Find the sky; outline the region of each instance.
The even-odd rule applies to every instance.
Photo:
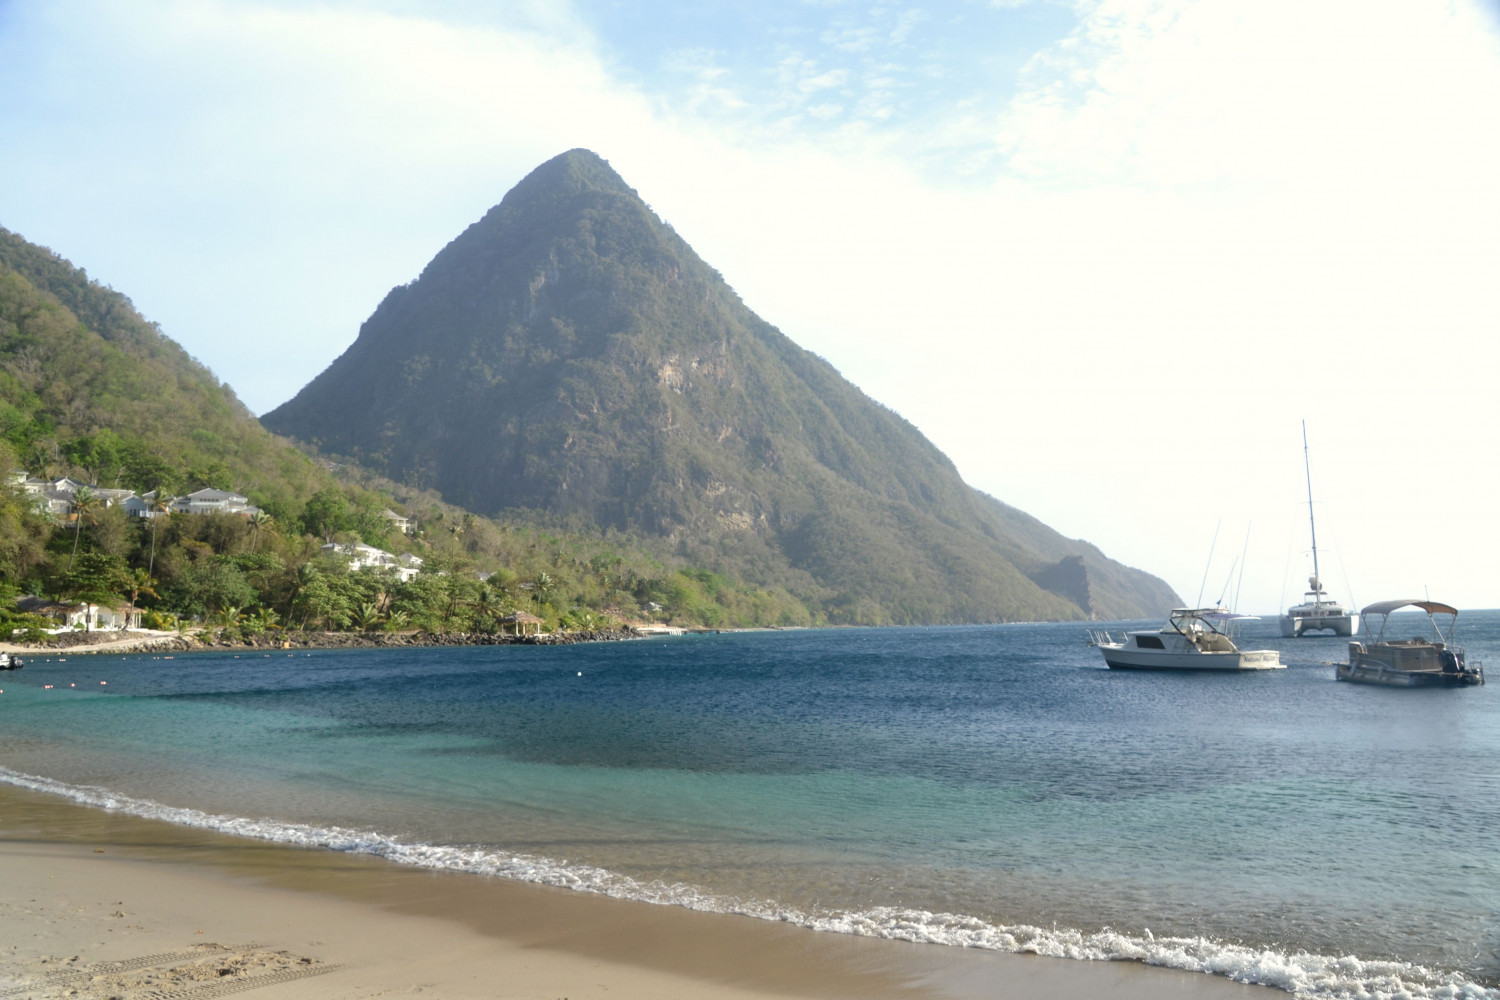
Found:
[[[1357,604],[1422,595],[1467,607],[1500,608],[1500,532],[1495,524],[1500,364],[1500,3],[1495,0],[722,0],[426,0],[233,0],[0,0],[0,225],[54,250],[120,292],[262,414],[289,398],[348,347],[375,306],[538,164],[574,146],[598,152],[767,320],[921,429],[976,487],[1163,579],[1184,598],[1269,615],[1300,598],[1310,566],[1304,420],[1323,579],[1332,596]]]

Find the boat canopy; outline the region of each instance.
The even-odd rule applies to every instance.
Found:
[[[1171,618],[1197,618],[1216,621],[1226,621],[1259,620],[1258,616],[1235,613],[1220,607],[1215,608],[1195,609],[1174,609],[1171,613]]]
[[[1365,607],[1361,615],[1387,615],[1403,607],[1412,606],[1420,609],[1429,614],[1439,613],[1457,616],[1458,610],[1448,605],[1436,602],[1412,599],[1398,599],[1379,602]]]

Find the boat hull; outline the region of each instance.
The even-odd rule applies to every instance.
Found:
[[[1280,618],[1281,635],[1287,638],[1300,637],[1313,632],[1331,631],[1337,636],[1349,637],[1357,633],[1359,616],[1355,614],[1341,614],[1339,615],[1309,615],[1305,616],[1283,615]]]
[[[1127,649],[1122,646],[1099,645],[1108,668],[1123,670],[1238,672],[1254,670],[1285,669],[1276,650],[1215,651],[1187,653],[1181,652]]]
[[[1336,665],[1336,680],[1395,687],[1459,687],[1483,684],[1483,673],[1471,670],[1456,672],[1425,670],[1402,670],[1377,662],[1363,663],[1344,663]]]

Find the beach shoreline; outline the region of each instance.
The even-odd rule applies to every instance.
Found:
[[[43,793],[0,784],[0,959],[0,994],[40,998],[134,998],[172,988],[210,997],[262,986],[287,1000],[389,996],[600,998],[699,997],[709,1000],[752,1000],[766,997],[1039,1000],[1083,996],[1197,1000],[1276,995],[1220,978],[1119,962],[1069,961],[821,933],[774,922],[628,901],[497,879],[412,868],[369,857],[261,842],[85,807]]]
[[[279,649],[353,649],[511,645],[564,645],[573,643],[619,641],[641,638],[633,629],[618,629],[560,632],[521,636],[486,633],[280,631],[247,638],[227,638],[201,632],[180,633],[145,630],[64,633],[57,641],[42,643],[0,642],[0,652],[10,653],[23,659],[107,653],[246,651],[273,651]]]

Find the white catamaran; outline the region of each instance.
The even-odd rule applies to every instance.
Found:
[[[1305,471],[1307,476],[1309,515],[1312,549],[1313,573],[1309,578],[1309,590],[1305,593],[1303,602],[1289,608],[1280,618],[1280,630],[1283,637],[1300,637],[1311,631],[1331,631],[1338,636],[1352,636],[1358,632],[1359,614],[1328,597],[1323,587],[1319,572],[1306,429],[1304,420],[1303,426]]]

